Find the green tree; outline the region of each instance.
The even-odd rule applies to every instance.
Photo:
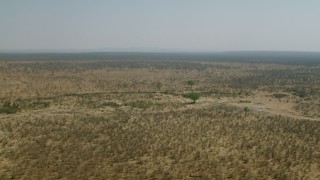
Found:
[[[193,84],[194,86],[196,82],[193,80],[188,80],[187,83],[190,87],[192,91]]]
[[[196,99],[197,101],[200,97],[200,94],[195,92],[190,92],[192,93],[188,93],[183,96],[187,98],[188,98],[194,101],[192,102],[195,103],[196,103]]]

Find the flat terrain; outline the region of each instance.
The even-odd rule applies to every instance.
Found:
[[[132,61],[122,60],[80,60],[61,61],[49,58],[44,61],[18,60],[0,60],[0,179],[320,179],[320,65],[273,63],[232,62],[199,60],[195,61],[189,60],[182,61],[176,60],[157,61],[139,60]],[[194,103],[184,95],[190,92],[198,93],[201,97]],[[193,80],[196,84],[188,86],[187,80]]]

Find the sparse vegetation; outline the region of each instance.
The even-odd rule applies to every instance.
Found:
[[[115,107],[115,108],[121,106],[115,102],[104,102],[103,104],[102,102],[102,106],[106,106]]]
[[[14,114],[18,112],[19,111],[19,107],[18,104],[14,103],[12,103],[9,101],[5,101],[2,106],[2,108],[0,108],[0,113],[9,114]]]
[[[50,106],[50,102],[46,101],[34,101],[36,102],[32,102],[32,104],[30,104],[31,107],[37,109],[42,108],[46,108]]]
[[[51,57],[31,62],[29,57],[22,61],[0,61],[0,114],[0,179],[172,179],[320,179],[320,169],[320,86],[320,66],[316,64],[312,65],[271,64],[238,62],[196,61],[188,60],[184,61],[172,60],[162,61],[148,60],[136,58],[136,61],[117,59],[105,59],[97,55],[94,59],[66,60],[59,62]],[[186,83],[189,78],[197,80],[197,85]],[[196,104],[188,105],[186,98],[190,99]]]
[[[129,103],[130,106],[143,109],[148,108],[152,105],[152,102],[143,100],[137,100]]]

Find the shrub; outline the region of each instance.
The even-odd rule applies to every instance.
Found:
[[[42,101],[35,101],[37,102],[33,102],[30,106],[33,108],[46,108],[50,106],[50,102]]]
[[[274,97],[278,99],[279,99],[289,96],[285,94],[275,93],[277,94],[273,94]]]
[[[3,105],[1,109],[0,107],[0,113],[7,114],[14,114],[19,111],[19,105],[16,103],[12,103],[9,101],[5,101]]]
[[[240,100],[239,103],[251,103],[251,101],[247,100]]]
[[[294,93],[298,96],[302,98],[306,97],[307,96],[307,92],[304,90],[295,90]]]
[[[101,106],[107,106],[114,107],[115,108],[121,106],[115,102],[105,102],[101,104],[103,105]]]
[[[246,107],[243,109],[245,113],[245,116],[247,116],[247,113],[251,110],[247,107]]]

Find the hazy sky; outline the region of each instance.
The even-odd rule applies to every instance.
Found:
[[[320,51],[320,0],[315,0],[0,0],[0,49],[84,49],[107,48],[131,48],[135,49],[152,48],[158,48],[178,50],[205,51],[252,50],[279,50]]]

